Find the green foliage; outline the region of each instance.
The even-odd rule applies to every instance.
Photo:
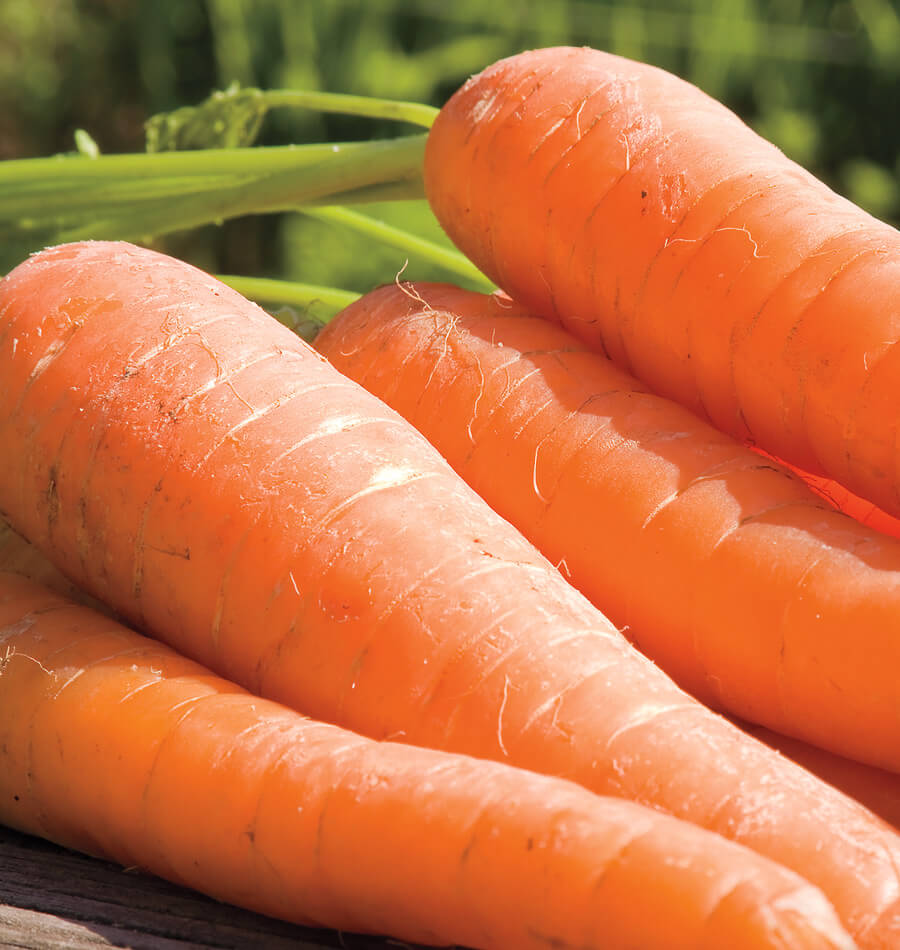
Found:
[[[484,279],[454,267],[450,261],[442,267],[433,257],[415,253],[415,249],[404,248],[371,238],[364,232],[321,219],[304,216],[291,216],[284,221],[283,237],[288,276],[294,279],[355,290],[361,293],[402,276],[404,280],[445,280],[483,291],[490,289]],[[350,209],[422,237],[446,249],[448,256],[456,256],[451,244],[438,225],[424,200],[400,202],[372,203]]]
[[[233,148],[250,146],[255,142],[268,109],[260,90],[253,88],[241,88],[236,81],[223,91],[215,91],[203,102],[196,106],[184,106],[170,112],[157,114],[145,123],[146,151],[153,152],[199,148]]]
[[[297,109],[263,109],[251,89],[293,88],[399,99],[439,106],[466,77],[496,59],[531,46],[581,43],[644,59],[684,76],[725,102],[782,149],[853,200],[895,224],[900,214],[897,179],[900,128],[894,116],[900,96],[900,20],[894,0],[650,0],[452,0],[110,0],[0,0],[0,159],[78,151],[86,155],[143,150],[146,119],[160,112],[174,113],[148,129],[152,149],[233,143],[215,111],[222,106],[245,105],[245,122],[237,124],[241,143],[257,135],[262,144],[359,140],[397,134],[397,121],[388,116],[365,118]],[[360,290],[392,278],[406,264],[405,276],[448,277],[439,267],[330,223],[290,213],[232,222],[166,240],[162,246],[217,270],[294,278]],[[422,203],[377,207],[383,220],[444,241]],[[208,99],[200,114],[191,108]]]
[[[871,210],[874,215],[887,219],[900,215],[900,183],[896,174],[892,174],[889,170],[871,161],[861,158],[848,161],[842,169],[845,194],[854,195],[857,203]]]

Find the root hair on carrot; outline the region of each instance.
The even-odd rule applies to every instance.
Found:
[[[34,663],[46,674],[56,681],[58,677],[56,673],[46,668],[38,659],[11,646],[7,646],[5,652],[0,658],[0,675],[4,674],[12,660],[13,656],[19,656]],[[14,633],[22,633],[22,629],[14,631]]]
[[[433,364],[428,377],[423,387],[423,391],[428,391],[437,370],[449,350],[449,341],[454,332],[457,331],[458,315],[447,314],[450,318],[446,330],[443,335],[442,348],[441,352],[437,359]],[[418,290],[413,293],[406,294],[422,302],[424,307],[423,316],[436,313],[437,312],[418,295]]]
[[[479,374],[479,389],[473,402],[472,413],[467,425],[466,430],[468,438],[471,444],[475,445],[475,439],[472,431],[472,427],[476,420],[479,407],[485,392],[485,377],[480,358],[475,358],[474,362]]]
[[[408,258],[395,276],[394,283],[403,294],[421,304],[425,313],[434,311],[430,304],[421,296],[413,283],[408,281],[402,281],[401,278],[409,263]]]
[[[503,717],[508,700],[510,683],[509,676],[505,674],[504,679],[504,685],[501,704],[498,713],[497,736],[497,741],[500,749],[504,756],[508,758],[509,754],[503,740],[502,733]]]
[[[538,462],[538,456],[542,442],[536,446],[533,459],[532,480],[533,489],[537,497],[543,504],[548,505],[550,500],[542,493],[538,484],[537,472]]]
[[[581,114],[584,109],[587,102],[587,98],[583,99],[575,115],[574,120],[577,138],[580,139],[582,134],[580,123]]]

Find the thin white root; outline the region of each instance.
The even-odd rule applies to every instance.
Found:
[[[0,676],[5,673],[13,657],[18,656],[28,660],[36,664],[41,670],[55,681],[58,675],[53,671],[47,668],[36,658],[15,649],[15,647],[8,645],[4,654],[0,659]]]
[[[508,757],[509,754],[503,741],[502,733],[503,717],[507,703],[510,683],[508,676],[504,676],[504,686],[501,704],[498,715],[497,736],[498,744],[504,756]]]

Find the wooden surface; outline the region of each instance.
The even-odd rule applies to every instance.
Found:
[[[208,950],[212,948],[259,948],[275,950],[319,950],[326,947],[347,950],[394,950],[412,947],[404,942],[298,927],[215,902],[203,896],[142,873],[126,871],[117,866],[62,849],[53,844],[0,827],[0,947],[30,950],[95,950],[99,947],[123,947],[138,950]]]

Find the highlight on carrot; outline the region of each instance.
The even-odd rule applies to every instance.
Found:
[[[900,545],[833,510],[794,475],[703,422],[681,406],[657,396],[560,327],[502,296],[477,294],[448,284],[385,285],[350,305],[325,327],[314,344],[335,366],[410,420],[493,508],[519,528],[559,569],[682,687],[711,706],[850,757],[900,772],[900,684],[893,672],[900,667]]]
[[[134,624],[258,694],[365,735],[493,759],[572,780],[596,792],[631,799],[720,833],[789,867],[822,890],[860,946],[876,947],[900,939],[900,839],[863,808],[694,701],[633,647],[523,536],[489,507],[414,428],[252,303],[191,266],[130,244],[91,242],[46,249],[0,280],[0,439],[9,460],[0,471],[0,507],[12,524],[86,590]]]
[[[461,87],[444,106],[429,132],[424,168],[426,193],[437,217],[456,244],[509,295],[565,326],[659,392],[706,416],[721,429],[814,474],[825,475],[894,515],[900,515],[900,486],[895,417],[900,395],[896,290],[900,276],[900,232],[839,197],[698,88],[660,69],[591,48],[534,49],[495,63]]]
[[[480,948],[569,946],[605,948],[783,947],[850,948],[854,946],[822,894],[794,873],[708,831],[620,799],[600,798],[576,785],[501,764],[393,743],[380,743],[311,719],[247,693],[161,645],[15,575],[0,573],[0,820],[8,825],[108,859],[144,869],[226,901],[302,924],[387,935],[430,944],[459,944]]]

